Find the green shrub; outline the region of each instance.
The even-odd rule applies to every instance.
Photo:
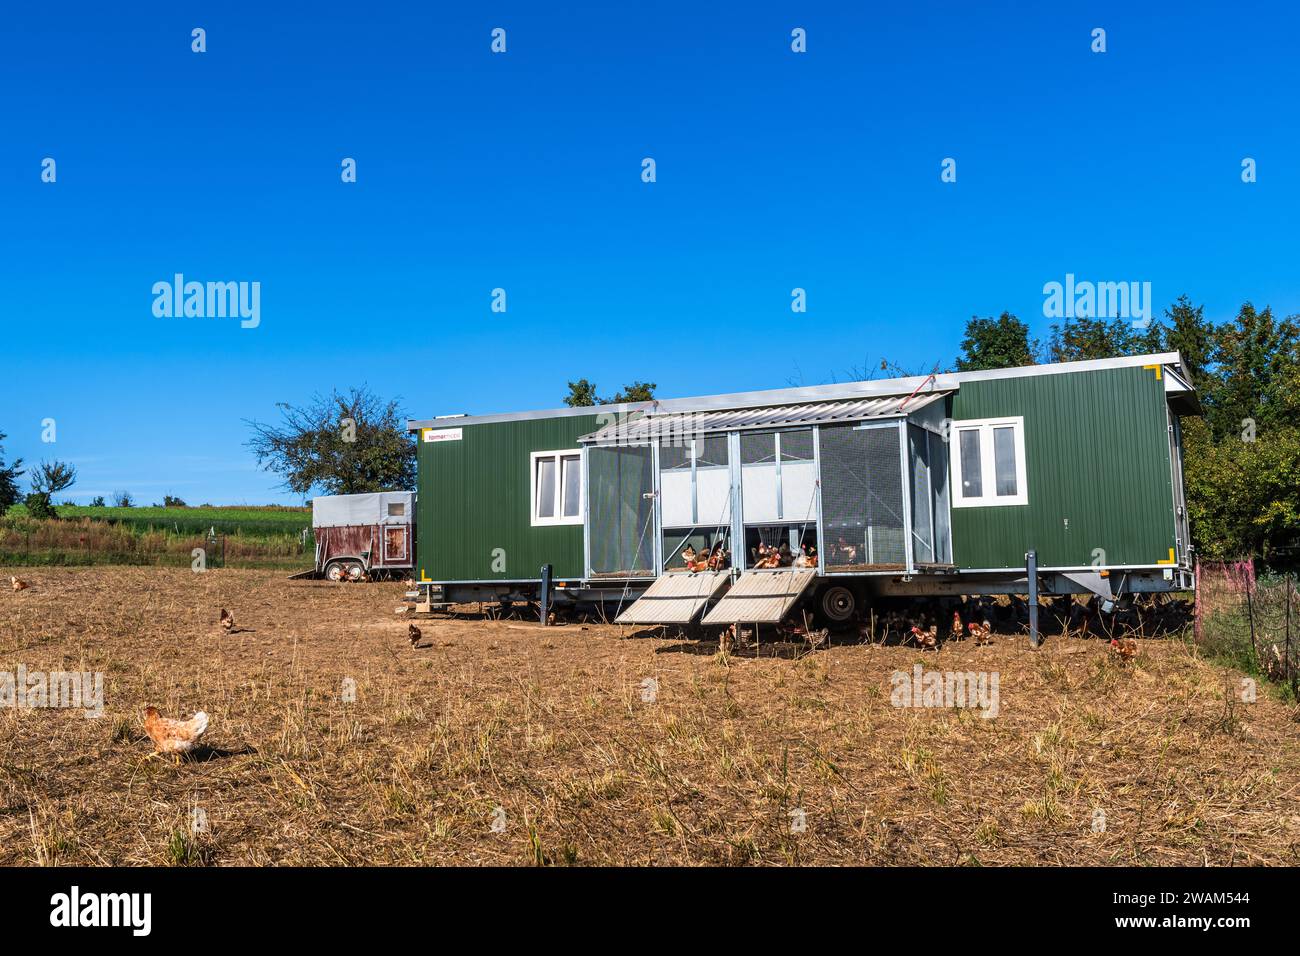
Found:
[[[47,495],[33,492],[25,497],[26,514],[33,519],[44,519],[57,518],[58,514]]]

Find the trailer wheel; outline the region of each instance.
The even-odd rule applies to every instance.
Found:
[[[326,565],[325,576],[329,581],[338,582],[345,580],[358,581],[364,576],[364,567],[359,561],[342,559],[333,561]]]
[[[832,585],[821,591],[816,602],[817,612],[825,621],[833,625],[843,624],[853,619],[857,611],[858,600],[853,590],[843,585]]]

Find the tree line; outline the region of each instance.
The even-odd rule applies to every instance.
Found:
[[[1120,319],[1081,318],[1054,325],[1045,341],[1034,340],[1027,325],[1006,311],[998,317],[970,318],[954,367],[961,372],[1172,351],[1179,352],[1206,414],[1183,419],[1185,485],[1193,543],[1202,557],[1223,558],[1251,555],[1270,561],[1295,561],[1300,544],[1300,316],[1278,318],[1269,307],[1258,309],[1249,301],[1242,304],[1234,318],[1218,324],[1204,316],[1204,308],[1183,295],[1146,327]]]

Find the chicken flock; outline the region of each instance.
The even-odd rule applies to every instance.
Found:
[[[970,638],[976,647],[991,644],[995,617],[1004,625],[1022,625],[1028,622],[1028,604],[1014,594],[1007,603],[1000,603],[987,596],[971,598],[953,610],[942,638],[959,642]],[[918,609],[914,601],[911,612],[897,607],[858,623],[858,636],[868,642],[888,642],[892,636],[923,651],[937,651],[941,642],[940,625],[928,608]],[[151,757],[167,756],[176,761],[193,752],[209,726],[209,715],[203,710],[184,720],[163,717],[156,707],[148,706],[144,712],[144,730],[155,747]],[[1054,615],[1065,633],[1087,633],[1100,609],[1096,597],[1082,604],[1066,598],[1063,605],[1050,603],[1044,610],[1048,616]],[[1187,613],[1175,604],[1153,604],[1150,612],[1130,603],[1108,616],[1117,627],[1177,624],[1168,618],[1177,613]],[[796,556],[784,542],[780,547],[758,546],[756,567],[816,567],[816,549],[806,544]],[[681,553],[690,572],[717,571],[729,568],[730,553],[721,540],[697,552],[688,545]],[[813,650],[829,642],[830,629],[810,627],[805,613],[802,623],[788,618],[775,628],[782,639],[805,642]],[[756,630],[732,623],[719,637],[720,650],[727,652],[756,643]],[[1108,649],[1124,665],[1138,658],[1140,645],[1134,638],[1111,636]],[[225,608],[219,609],[218,626],[227,634],[238,632],[234,615]],[[410,622],[407,635],[411,648],[417,647],[422,637],[421,629]],[[9,580],[14,593],[30,588],[28,583],[12,575]]]
[[[773,569],[785,567],[800,568],[816,568],[818,564],[817,549],[805,543],[798,553],[794,553],[787,542],[783,542],[778,546],[771,546],[765,543],[760,543],[754,553],[753,569]],[[683,563],[683,569],[695,573],[726,570],[731,566],[731,554],[721,539],[710,545],[706,545],[698,552],[689,543],[680,553]]]

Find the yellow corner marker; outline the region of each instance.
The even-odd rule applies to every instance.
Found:
[[[1146,365],[1142,367],[1145,369],[1155,369],[1157,381],[1162,381],[1162,366],[1158,364],[1151,365]]]
[[[1171,565],[1176,563],[1175,550],[1174,548],[1170,548],[1168,554],[1169,556],[1167,560],[1158,560],[1156,565]]]

